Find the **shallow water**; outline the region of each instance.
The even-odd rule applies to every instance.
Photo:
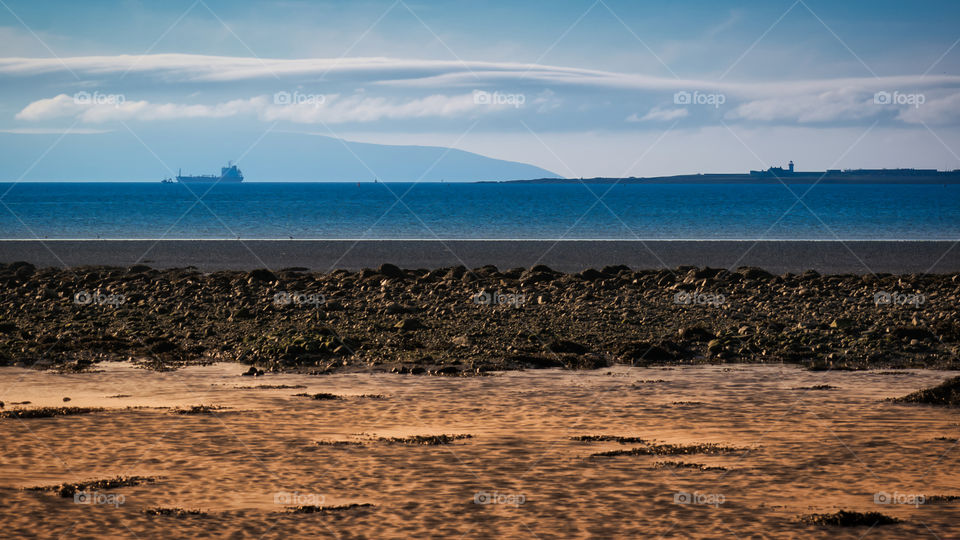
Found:
[[[30,400],[32,406],[86,406],[107,407],[105,412],[43,419],[0,420],[0,487],[6,506],[0,521],[7,530],[47,536],[97,534],[148,537],[160,535],[267,536],[298,535],[392,537],[438,535],[464,537],[731,537],[761,534],[772,537],[861,536],[868,528],[828,530],[796,523],[797,515],[840,510],[877,511],[907,520],[904,524],[877,527],[869,537],[957,536],[960,519],[959,502],[933,505],[875,504],[875,493],[960,495],[960,452],[954,439],[960,435],[956,410],[894,404],[879,401],[936,384],[953,373],[928,371],[814,373],[787,366],[621,368],[583,372],[553,370],[503,373],[481,378],[450,378],[368,374],[317,376],[278,374],[250,379],[236,363],[200,366],[167,373],[144,371],[125,364],[106,364],[100,373],[57,374],[13,368],[0,368],[0,398],[7,403]],[[161,477],[155,484],[110,490],[126,497],[123,506],[87,505],[19,488],[132,474]],[[640,445],[571,441],[570,437],[590,434],[633,436],[665,443],[717,443],[751,449],[727,455],[589,457],[592,453]],[[287,515],[280,513],[288,500],[322,504],[373,503],[373,510],[348,510],[335,515]],[[474,436],[443,447],[376,443],[372,438],[443,433]],[[208,517],[146,516],[140,510],[153,506],[202,508]],[[228,407],[211,415],[175,415],[159,407],[188,406],[202,403]],[[677,461],[727,467],[725,471],[652,468],[659,461]],[[343,400],[315,401],[292,394],[328,392],[344,396]],[[690,493],[716,505],[675,503],[676,493]],[[358,446],[316,446],[317,440],[365,442]],[[260,384],[306,385],[295,389],[244,389]],[[830,390],[800,390],[821,383],[837,387]],[[358,396],[383,393],[384,399]]]

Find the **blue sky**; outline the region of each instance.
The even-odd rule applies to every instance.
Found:
[[[359,142],[448,146],[497,158],[530,163],[565,176],[634,175],[743,171],[795,160],[803,169],[906,166],[960,169],[960,3],[953,1],[691,1],[667,3],[638,1],[464,2],[385,1],[331,2],[198,1],[82,3],[4,0],[0,7],[0,131],[20,139],[16,148],[39,157],[62,131],[64,149],[77,137],[120,132],[146,140],[166,133],[184,137],[218,131],[243,155],[265,133],[323,134]],[[21,172],[2,170],[0,176],[17,178]]]

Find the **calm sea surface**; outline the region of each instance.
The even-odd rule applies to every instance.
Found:
[[[422,239],[856,239],[960,240],[960,185],[815,185],[610,185],[381,183],[247,183],[236,185],[192,185],[149,183],[23,183],[0,183],[0,239],[59,238],[145,238],[370,239],[393,238]]]

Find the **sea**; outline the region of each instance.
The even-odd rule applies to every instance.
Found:
[[[0,182],[0,239],[443,239],[750,240],[960,240],[960,185],[792,185],[616,184],[406,183],[311,183],[253,182],[238,184],[196,184],[125,182]]]

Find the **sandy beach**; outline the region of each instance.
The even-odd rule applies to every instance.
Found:
[[[814,373],[791,366],[620,367],[579,372],[560,370],[498,373],[475,378],[409,377],[393,374],[302,375],[277,373],[250,380],[236,364],[199,365],[172,372],[147,371],[126,363],[104,363],[94,372],[66,374],[2,367],[3,398],[36,407],[68,405],[102,410],[52,418],[0,419],[0,488],[4,497],[3,528],[14,536],[97,538],[201,537],[270,538],[311,536],[324,538],[497,537],[570,538],[622,537],[719,538],[764,536],[774,538],[953,537],[960,522],[957,441],[956,410],[882,401],[936,383],[957,372],[915,370]],[[901,523],[846,528],[806,524],[802,517],[841,511],[881,513]],[[33,488],[119,477],[145,478],[143,485],[86,490],[80,500]],[[401,442],[407,437],[442,434],[470,436],[437,445]],[[600,453],[639,448],[654,449],[650,454],[604,456]],[[202,414],[174,414],[199,404],[223,408]],[[332,393],[334,398],[318,400],[296,394]],[[311,514],[293,508],[322,507]]]
[[[403,268],[437,268],[462,265],[470,268],[491,265],[504,269],[542,264],[563,272],[574,272],[611,265],[625,265],[635,269],[674,268],[681,265],[734,269],[740,266],[761,267],[773,273],[816,271],[823,273],[944,273],[960,271],[960,251],[952,241],[695,241],[633,240],[629,241],[537,240],[136,240],[38,240],[0,240],[0,262],[26,261],[39,267],[97,265],[125,266],[143,264],[158,268],[178,268],[193,266],[203,271],[298,267],[323,272],[339,269],[356,270],[392,263]]]

